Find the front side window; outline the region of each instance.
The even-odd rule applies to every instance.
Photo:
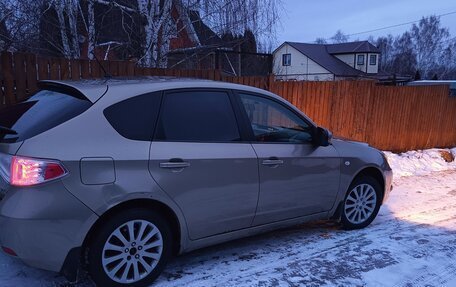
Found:
[[[311,130],[311,126],[299,117],[292,111],[276,101],[261,97],[245,94],[240,94],[241,99],[247,113],[254,135],[256,141],[261,142],[303,143],[308,143],[312,142]]]
[[[205,142],[231,142],[240,140],[240,135],[237,124],[228,93],[221,91],[198,91],[193,91],[171,92],[165,94],[156,130],[155,140],[164,141]]]
[[[282,65],[285,66],[290,66],[291,64],[291,54],[283,54],[282,57]]]
[[[357,58],[357,65],[364,65],[365,60],[365,56],[363,55],[358,55]]]
[[[377,65],[377,55],[370,55],[370,61],[369,59],[370,65]]]

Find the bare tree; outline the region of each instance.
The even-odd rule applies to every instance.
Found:
[[[377,38],[378,39],[373,41],[373,43],[375,43],[377,47],[380,51],[380,69],[386,71],[387,71],[391,70],[393,62],[394,56],[394,49],[393,45],[394,43],[394,39],[393,37],[390,33],[389,35]]]
[[[396,38],[393,44],[394,58],[392,64],[392,70],[396,73],[406,75],[414,75],[417,69],[416,53],[415,53],[412,35],[408,32],[406,32],[401,36]]]
[[[161,53],[166,53],[168,49],[165,47],[160,47],[160,44],[169,46],[168,34],[169,26],[170,28],[172,0],[163,0],[162,4],[160,0],[137,0],[138,4],[138,11],[144,20],[145,39],[143,47],[143,56],[140,61],[145,65],[154,67],[159,66],[159,63],[163,63],[163,61],[160,62],[159,59]]]
[[[450,38],[449,30],[441,26],[439,18],[435,16],[430,16],[420,20],[418,24],[414,24],[410,30],[394,38],[392,35],[377,38],[376,42],[377,46],[381,51],[381,69],[388,72],[416,76],[417,78],[430,79],[436,76],[443,79],[456,77],[456,38]]]
[[[36,33],[38,20],[40,16],[39,10],[42,3],[40,0],[32,1],[29,3],[23,1],[9,0],[0,0],[0,42],[2,42],[1,46],[1,50],[23,51],[36,48],[37,35]]]
[[[67,58],[78,58],[83,55],[91,59],[105,49],[105,59],[111,47],[117,47],[118,51],[124,51],[124,57],[138,61],[141,65],[153,67],[166,67],[172,39],[185,30],[186,34],[195,45],[202,45],[193,30],[193,23],[190,14],[198,13],[198,21],[202,21],[220,36],[228,32],[234,35],[241,35],[246,31],[252,31],[258,47],[270,47],[275,40],[276,26],[279,20],[279,12],[281,8],[281,0],[140,0],[133,1],[121,0],[38,0],[34,1],[18,0],[0,0],[0,48],[5,49],[12,47],[17,50],[24,50],[54,55],[62,55]]]
[[[88,0],[87,3],[87,21],[84,21],[87,33],[88,48],[87,49],[87,55],[89,59],[93,59],[95,55],[95,46],[96,42],[95,33],[95,17],[94,4],[95,4],[94,0]],[[81,14],[83,14],[82,9],[81,10]]]
[[[0,51],[2,50],[6,50],[7,48],[7,44],[10,40],[10,36],[6,25],[6,21],[10,12],[4,7],[4,3],[0,2]]]
[[[420,70],[425,78],[432,76],[433,70],[437,68],[440,64],[439,62],[445,50],[445,42],[449,37],[449,32],[447,28],[442,28],[440,24],[440,19],[436,16],[431,16],[426,18],[422,18],[418,24],[419,25],[414,24],[410,31],[413,42],[413,49],[416,54],[416,58],[417,66]]]
[[[340,30],[338,30],[335,35],[330,38],[332,42],[333,43],[337,44],[338,43],[343,43],[348,42],[349,38],[350,37],[346,34],[345,34]]]
[[[446,41],[448,43],[442,54],[441,58],[438,59],[441,64],[438,72],[444,80],[445,79],[455,79],[456,77],[456,38],[453,38]]]
[[[316,37],[315,43],[318,44],[327,44],[327,40],[325,38],[319,37],[317,39]]]

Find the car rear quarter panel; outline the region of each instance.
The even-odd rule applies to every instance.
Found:
[[[11,187],[4,198],[0,203],[0,224],[3,229],[0,235],[0,242],[15,251],[21,259],[31,266],[55,271],[59,271],[66,256],[72,248],[80,245],[84,239],[86,230],[99,218],[88,208],[70,194],[59,180],[32,187]]]
[[[86,112],[52,129],[25,141],[19,150],[17,155],[41,158],[47,158],[60,160],[68,171],[69,175],[61,179],[67,190],[88,207],[96,214],[100,216],[113,207],[130,200],[137,199],[151,199],[163,203],[172,209],[179,220],[182,234],[187,234],[185,221],[180,210],[170,197],[160,189],[149,173],[148,167],[150,142],[129,140],[119,135],[106,119],[103,114],[103,110],[110,101],[104,103],[100,100]],[[114,167],[115,180],[105,184],[84,184],[81,175],[81,158],[86,165],[89,158],[94,158],[94,160],[107,159],[114,161]],[[92,175],[91,178],[106,178],[105,171],[100,170],[100,176]],[[90,172],[96,172],[95,168]]]

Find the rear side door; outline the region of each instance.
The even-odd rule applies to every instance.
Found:
[[[245,110],[247,120],[252,128],[252,145],[259,159],[260,193],[257,213],[253,225],[258,225],[322,212],[330,210],[334,203],[338,189],[340,172],[340,160],[337,152],[332,145],[324,147],[313,145],[312,134],[313,126],[297,113],[281,101],[268,97],[256,94],[239,93],[240,101]]]
[[[249,227],[253,220],[258,199],[259,185],[257,158],[251,144],[242,141],[243,131],[238,127],[235,109],[233,109],[231,92],[222,90],[178,90],[165,92],[154,138],[150,150],[149,169],[153,177],[160,186],[179,206],[185,217],[190,238],[195,239]]]

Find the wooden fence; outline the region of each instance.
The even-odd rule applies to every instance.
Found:
[[[372,81],[295,82],[286,82],[274,81],[274,77],[225,77],[215,70],[177,70],[144,68],[136,67],[133,62],[119,61],[101,61],[104,68],[111,76],[177,76],[209,79],[249,85],[268,90],[281,96],[302,110],[318,124],[331,130],[334,135],[367,142],[376,147],[384,150],[401,151],[437,147],[456,147],[456,97],[449,97],[449,86],[412,86],[390,87],[377,85]],[[37,81],[46,79],[61,80],[69,79],[76,80],[102,77],[104,73],[96,61],[82,60],[72,60],[40,57],[29,54],[20,54],[2,53],[0,63],[0,107],[12,104],[26,98],[36,91]]]
[[[270,90],[286,99],[303,111],[318,124],[331,130],[335,135],[355,140],[366,142],[380,149],[395,151],[402,151],[438,147],[456,147],[456,97],[449,97],[449,86],[403,86],[399,87],[379,86],[370,81],[336,81],[334,82],[275,82],[270,86]]]
[[[116,77],[122,76],[126,77],[143,76],[165,76],[190,77],[217,80],[222,80],[219,71],[213,70],[180,70],[162,69],[144,68],[136,66],[135,63],[127,61],[102,61],[98,62],[94,60],[72,60],[37,56],[32,54],[12,53],[3,52],[0,56],[0,107],[3,105],[9,105],[27,98],[37,90],[37,81],[42,80],[73,80],[101,78],[106,76],[103,68],[109,76]]]

